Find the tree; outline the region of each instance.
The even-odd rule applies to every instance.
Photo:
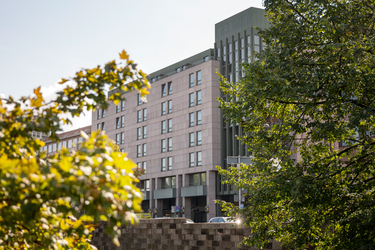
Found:
[[[141,210],[142,195],[135,185],[137,181],[132,170],[136,165],[122,153],[115,151],[113,142],[102,132],[96,131],[89,137],[82,132],[84,139],[82,146],[78,151],[72,152],[64,149],[52,156],[47,156],[42,150],[43,142],[30,136],[31,131],[49,133],[52,140],[59,141],[58,134],[60,130],[60,114],[70,114],[74,117],[80,115],[84,109],[91,110],[108,107],[108,100],[112,100],[117,104],[122,98],[120,91],[106,98],[106,88],[117,88],[126,91],[138,90],[144,98],[150,87],[143,72],[138,70],[124,50],[120,56],[125,66],[120,68],[114,60],[101,67],[81,70],[71,79],[62,79],[60,83],[71,82],[58,95],[56,99],[49,103],[45,102],[39,88],[35,89],[33,96],[21,98],[17,101],[12,98],[0,99],[0,249],[53,249],[90,248],[89,241],[94,224],[100,221],[107,221],[106,233],[113,238],[115,244],[119,244],[117,238],[120,234],[119,226],[131,223],[137,223],[137,218],[133,213]],[[71,123],[70,119],[63,119],[63,123]],[[86,213],[79,217],[81,210]]]
[[[259,55],[259,60],[244,66],[246,75],[237,83],[229,83],[222,77],[221,88],[227,99],[221,99],[220,106],[230,121],[243,127],[245,136],[241,139],[247,144],[253,158],[253,164],[241,167],[241,179],[237,181],[238,169],[220,170],[221,174],[226,175],[229,182],[247,190],[246,208],[240,211],[231,204],[226,204],[226,210],[231,214],[242,213],[246,224],[251,226],[253,235],[245,240],[243,244],[261,247],[270,239],[275,238],[288,248],[299,249],[314,247],[321,249],[375,249],[375,139],[375,29],[375,4],[373,0],[297,0],[265,0],[266,14],[272,24],[270,28],[259,32],[267,48]]]

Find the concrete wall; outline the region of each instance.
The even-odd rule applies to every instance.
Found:
[[[156,219],[140,220],[139,226],[131,226],[122,228],[121,233],[120,242],[121,246],[117,248],[112,242],[110,238],[105,235],[105,225],[103,222],[94,230],[91,244],[95,246],[100,250],[124,249],[129,250],[147,250],[151,249],[176,250],[200,250],[207,249],[218,250],[245,249],[254,250],[258,248],[242,247],[240,248],[236,246],[246,237],[250,235],[250,228],[246,227],[239,227],[231,223],[204,223],[186,224],[186,218],[178,218],[174,219]],[[282,248],[278,242],[272,241],[265,249],[281,250]]]

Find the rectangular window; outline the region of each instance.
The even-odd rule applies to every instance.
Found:
[[[77,145],[77,138],[73,139],[73,147],[76,147]]]
[[[137,157],[141,157],[142,153],[141,152],[141,145],[137,145]]]
[[[62,143],[60,141],[58,144],[58,150],[61,150],[62,148]]]
[[[62,145],[65,149],[67,145],[67,143],[68,142],[64,141],[63,140]]]
[[[48,151],[49,153],[52,152],[52,144],[48,145]]]
[[[146,156],[147,154],[147,144],[143,144],[142,147],[143,145],[143,156]]]
[[[168,133],[171,132],[172,132],[172,119],[168,119]]]
[[[72,140],[68,140],[68,148],[72,148]]]
[[[56,150],[57,146],[56,148],[57,144],[55,142],[53,145],[53,152],[56,152]]]
[[[97,111],[97,119],[101,119],[101,111],[99,108]]]
[[[241,38],[241,47],[242,49],[245,45],[245,43],[244,38]]]
[[[104,132],[105,128],[105,122],[102,122],[102,129]]]
[[[143,126],[143,138],[147,138],[147,126]]]
[[[121,111],[124,111],[125,109],[125,100],[122,100],[121,103]]]
[[[117,117],[116,120],[116,129],[120,128],[120,117]]]
[[[235,50],[238,50],[238,41],[235,41]]]
[[[194,93],[190,93],[189,96],[189,107],[195,106],[194,105]]]
[[[172,157],[168,157],[168,170],[172,170]]]
[[[161,171],[166,171],[166,158],[161,158]]]
[[[190,133],[189,134],[189,147],[191,147],[195,146],[194,139],[194,132]]]
[[[201,71],[199,71],[195,74],[197,74],[197,85],[200,85],[201,83]]]
[[[106,117],[105,116],[105,109],[102,109],[102,118]]]
[[[161,142],[161,151],[162,153],[166,152],[166,139],[162,139]]]
[[[166,84],[162,84],[161,88],[162,86],[161,96],[164,97],[166,96]]]
[[[232,43],[229,43],[228,46],[229,53],[232,53]]]
[[[121,102],[117,104],[119,105],[116,106],[116,113],[120,112],[121,106]]]
[[[143,110],[138,110],[137,113],[137,122],[141,122],[142,120],[142,113],[141,115],[142,111]]]
[[[116,144],[119,145],[120,143],[120,135],[118,132],[116,135]]]
[[[197,101],[196,99],[197,105],[199,105],[201,104],[201,91],[197,91],[196,93],[196,97]]]
[[[197,146],[202,145],[202,135],[201,131],[197,131],[196,138],[197,136],[197,145],[196,143]]]
[[[121,127],[124,127],[125,125],[125,117],[123,116],[121,116]]]
[[[141,127],[137,128],[137,140],[140,140],[142,137],[141,132],[141,128],[139,128]]]
[[[143,109],[143,121],[146,121],[147,119],[147,109],[145,109],[147,108]]]
[[[202,164],[202,152],[197,152],[197,166],[201,166]]]
[[[168,85],[168,95],[171,95],[172,93],[172,82],[169,82]]]
[[[195,165],[195,153],[189,153],[189,167],[194,167]]]
[[[172,113],[172,100],[169,100],[168,103],[168,113]]]
[[[142,104],[142,101],[141,96],[138,92],[137,97],[137,104],[138,106]]]
[[[189,87],[193,87],[194,85],[194,74],[190,74],[189,77]]]
[[[161,115],[165,115],[166,113],[166,103],[164,102],[162,103],[161,104]]]
[[[194,113],[189,113],[189,127],[195,126],[194,125]]]
[[[125,137],[125,133],[123,131],[121,134],[121,144],[124,144]]]
[[[165,134],[166,132],[166,121],[161,121],[161,134]]]
[[[196,124],[199,125],[201,125],[202,124],[201,111],[197,111],[196,114],[197,112],[197,120]]]
[[[168,138],[168,151],[172,151],[172,138]]]
[[[146,173],[147,169],[147,165],[145,161],[143,162],[142,163],[142,169],[144,169],[144,173]]]
[[[100,130],[101,128],[101,123],[98,123],[97,126],[97,130]]]
[[[125,149],[123,148],[121,148],[120,151],[121,153],[125,153]]]

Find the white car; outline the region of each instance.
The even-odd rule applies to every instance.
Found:
[[[211,218],[208,222],[209,223],[235,223],[232,219],[231,217],[213,217],[215,218]]]

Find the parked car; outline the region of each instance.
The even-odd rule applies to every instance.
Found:
[[[211,218],[208,222],[209,223],[235,223],[232,219],[231,217],[213,217],[215,218]]]

